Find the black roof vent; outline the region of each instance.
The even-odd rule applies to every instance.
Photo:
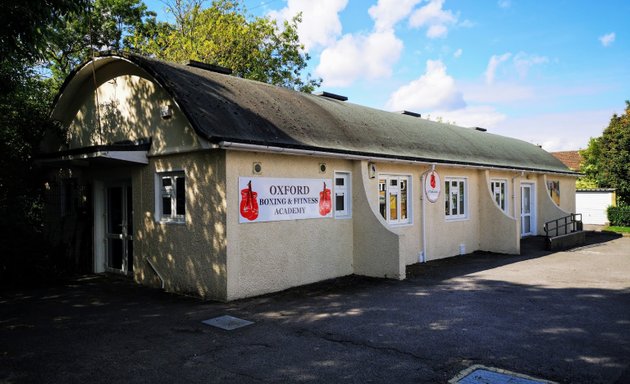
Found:
[[[206,70],[223,74],[227,74],[228,75],[232,74],[232,70],[228,68],[212,64],[210,64],[194,60],[189,60],[187,64],[189,66]]]
[[[479,127],[475,127],[474,129],[481,132],[485,132],[488,130],[485,128]]]
[[[408,115],[414,117],[420,118],[421,116],[421,114],[420,113],[404,110],[398,112],[401,114],[406,115]]]
[[[348,97],[328,92],[323,91],[323,92],[316,93],[315,95],[335,99],[335,100],[346,101],[348,100]]]

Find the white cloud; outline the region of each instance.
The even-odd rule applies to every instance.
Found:
[[[504,9],[512,7],[511,6],[511,1],[509,0],[499,0],[498,3],[498,5],[499,7]]]
[[[435,25],[433,25],[428,28],[426,35],[427,37],[432,39],[436,38],[445,37],[448,33],[448,29],[445,25],[439,24]]]
[[[463,52],[464,51],[460,48],[458,49],[453,53],[453,57],[456,58],[460,58],[462,56]]]
[[[515,55],[509,52],[501,55],[495,55],[491,56],[484,74],[486,82],[489,85],[494,83],[496,78],[497,72],[502,63],[508,62],[511,59],[512,66],[505,70],[506,73],[512,73],[516,72],[521,78],[525,78],[528,74],[530,69],[534,66],[544,64],[550,62],[547,57],[529,54],[524,52],[520,52]]]
[[[600,37],[599,38],[599,39],[601,43],[604,47],[608,47],[610,45],[615,41],[616,35],[614,32],[610,32],[612,33],[609,33]]]
[[[534,55],[529,55],[523,52],[519,52],[519,53],[515,55],[513,59],[514,65],[518,74],[523,78],[527,76],[529,70],[532,66],[537,65],[548,63],[549,61],[547,57],[545,57]]]
[[[501,63],[505,62],[511,57],[511,53],[506,53],[502,55],[494,55],[490,58],[485,74],[486,83],[491,85],[494,81],[497,69]]]
[[[464,108],[466,104],[461,93],[457,88],[454,79],[446,73],[446,66],[439,60],[434,61],[428,60],[426,64],[426,72],[419,78],[401,87],[391,94],[385,108],[392,110],[412,110],[421,112],[429,110],[451,110]]]
[[[302,43],[307,51],[319,46],[324,47],[333,43],[342,33],[342,26],[339,18],[339,14],[346,6],[349,0],[320,0],[316,1],[306,0],[288,0],[286,7],[278,11],[271,11],[268,15],[272,18],[280,21],[289,20],[299,13],[302,12],[302,21],[298,26],[298,34]]]
[[[449,111],[434,110],[430,112],[430,114],[433,121],[437,118],[441,118],[443,122],[450,122],[459,126],[468,127],[481,127],[491,129],[495,128],[495,127],[506,119],[506,115],[496,111],[493,106],[479,105],[477,106],[466,106],[465,108]]]
[[[324,50],[320,56],[320,62],[315,71],[316,75],[324,79],[324,86],[348,86],[359,78],[364,77],[371,79],[386,77],[391,75],[392,66],[399,58],[403,48],[403,43],[391,31],[377,32],[367,35],[357,35],[349,34],[344,36],[338,41]]]
[[[409,22],[411,27],[419,28],[424,27],[428,27],[427,33],[427,37],[432,38],[445,37],[448,32],[448,26],[453,25],[457,23],[458,17],[449,10],[441,9],[445,0],[429,0],[429,3],[413,12],[410,17]]]
[[[379,0],[377,4],[370,7],[368,11],[369,14],[375,22],[374,28],[378,31],[388,30],[394,27],[395,24],[404,19],[410,14],[412,10],[421,0]]]

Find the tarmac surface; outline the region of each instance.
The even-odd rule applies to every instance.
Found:
[[[630,238],[591,232],[587,236],[589,245],[566,252],[543,252],[540,237],[524,241],[522,256],[479,253],[409,266],[407,280],[397,281],[350,276],[269,295],[228,303],[206,302],[136,285],[130,280],[108,276],[84,276],[62,285],[46,288],[14,290],[0,294],[0,383],[284,383],[288,382],[365,383],[445,383],[467,367],[479,364],[561,383],[630,383]],[[229,332],[201,322],[225,314],[255,323]]]

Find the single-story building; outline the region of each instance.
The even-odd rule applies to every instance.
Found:
[[[136,282],[214,300],[233,300],[351,274],[404,279],[407,265],[481,250],[519,254],[521,237],[541,234],[544,223],[575,212],[575,173],[537,145],[485,132],[482,128],[466,128],[429,121],[409,112],[393,113],[353,104],[334,94],[311,95],[225,74],[222,69],[194,62],[183,66],[133,54],[101,55],[77,68],[65,83],[51,115],[66,129],[62,137],[48,136],[43,146],[43,162],[51,166],[49,223],[62,239],[83,238],[73,243],[83,264],[92,272],[114,272],[131,276]],[[558,196],[554,202],[547,187],[551,185]]]

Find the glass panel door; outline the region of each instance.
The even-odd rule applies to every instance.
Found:
[[[127,184],[113,185],[106,188],[106,232],[105,236],[106,242],[106,255],[107,259],[106,266],[108,270],[116,272],[127,273],[132,272],[133,260],[132,229],[132,220],[131,187]]]
[[[533,221],[533,206],[534,204],[532,192],[532,184],[522,184],[521,187],[521,236],[534,235],[535,224]]]

